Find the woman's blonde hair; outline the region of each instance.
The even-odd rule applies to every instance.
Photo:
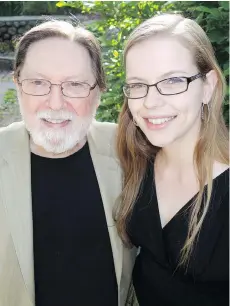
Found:
[[[204,109],[204,120],[202,120],[200,134],[194,152],[194,166],[196,171],[199,184],[199,192],[192,206],[187,238],[181,252],[180,265],[188,263],[194,244],[208,210],[212,192],[213,168],[214,161],[218,161],[222,163],[228,164],[229,160],[228,149],[228,133],[222,113],[222,103],[224,99],[226,87],[225,80],[217,63],[212,46],[207,36],[200,26],[194,21],[177,14],[166,14],[156,16],[146,21],[140,25],[132,32],[127,41],[124,52],[124,64],[126,59],[128,51],[134,46],[149,38],[158,35],[169,35],[178,39],[190,49],[193,54],[199,72],[206,74],[213,69],[217,76],[217,83],[211,99],[209,103],[210,112],[205,104]],[[147,169],[148,161],[154,158],[160,149],[150,144],[141,130],[134,124],[132,116],[128,106],[127,98],[126,97],[119,118],[119,124],[117,142],[117,148],[118,154],[124,173],[123,190],[119,199],[115,217],[117,222],[118,231],[124,242],[129,244],[126,228],[128,218],[131,213],[140,189],[140,187]],[[206,183],[207,183],[207,193],[204,192]]]

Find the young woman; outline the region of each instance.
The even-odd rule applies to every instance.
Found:
[[[124,182],[120,205],[117,212],[117,224],[119,233],[126,243],[140,247],[133,273],[133,282],[139,304],[145,306],[221,306],[228,305],[228,265],[229,185],[228,134],[224,122],[221,108],[225,91],[225,82],[215,58],[213,48],[205,33],[196,22],[178,15],[168,14],[149,19],[135,29],[128,39],[124,54],[126,73],[126,83],[124,87],[125,101],[119,120],[119,129],[117,141],[118,153],[124,172]]]

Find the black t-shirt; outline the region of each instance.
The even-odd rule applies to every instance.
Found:
[[[31,154],[31,169],[32,191],[33,217],[35,288],[36,306],[118,306],[117,284],[111,247],[107,225],[102,201],[96,176],[87,142],[83,148],[69,157],[56,159],[46,158]]]
[[[178,262],[181,256],[180,252],[184,244],[188,230],[188,222],[191,209],[191,205],[195,197],[188,202],[162,229],[158,207],[156,191],[154,180],[153,165],[150,164],[128,224],[128,231],[130,239],[134,245],[141,248],[134,267],[133,276],[133,281],[137,296],[140,306],[225,306],[229,305],[229,170],[227,170],[213,180],[213,191],[210,206],[192,253],[190,259],[188,267],[178,267]]]

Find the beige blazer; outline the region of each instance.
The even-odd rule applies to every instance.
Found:
[[[35,306],[33,258],[33,237],[31,197],[30,159],[29,136],[22,121],[0,129],[0,306]],[[135,254],[135,250],[131,251],[123,247],[122,243],[118,236],[112,215],[113,205],[121,190],[121,171],[115,156],[114,145],[116,126],[115,124],[94,122],[88,134],[88,140],[90,151],[95,169],[103,202],[112,249],[118,287],[118,297],[120,306],[125,305]]]

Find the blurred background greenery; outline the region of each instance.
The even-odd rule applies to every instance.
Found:
[[[44,15],[66,15],[70,13],[71,13],[72,9],[71,7],[59,7],[57,6],[55,1],[0,1],[0,16],[32,16],[37,15],[35,16]],[[74,8],[73,10],[75,14],[78,10]],[[80,9],[79,12],[80,14]]]
[[[106,73],[108,90],[102,96],[102,100],[97,115],[97,120],[104,121],[116,122],[123,100],[122,86],[124,82],[124,70],[122,62],[122,55],[124,42],[131,31],[138,25],[145,20],[159,13],[170,12],[180,13],[197,21],[205,31],[209,37],[213,45],[217,59],[229,84],[229,1],[124,1],[84,1],[38,2],[32,1],[24,2],[22,1],[18,2],[0,2],[0,9],[1,15],[35,15],[46,14],[50,15],[67,14],[71,14],[74,21],[74,14],[99,15],[100,18],[91,22],[86,24],[85,27],[93,32],[99,40],[101,44],[103,53],[103,62]],[[229,124],[229,85],[228,87],[223,107],[224,117],[228,126]]]

